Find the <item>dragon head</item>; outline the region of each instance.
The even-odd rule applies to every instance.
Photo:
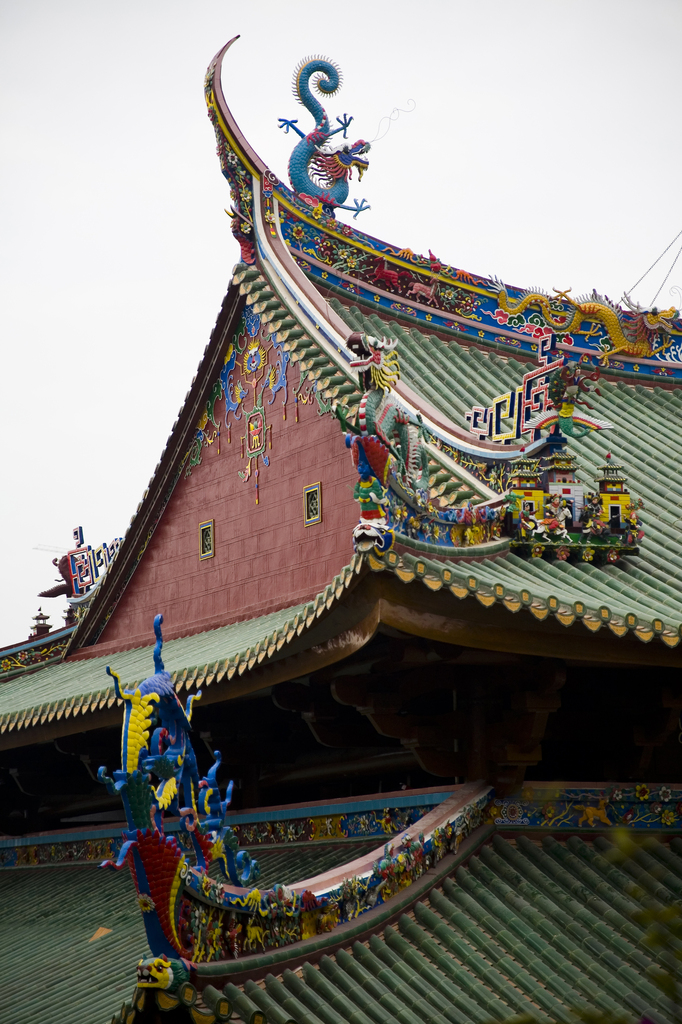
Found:
[[[369,369],[372,383],[377,390],[389,391],[400,378],[400,370],[397,351],[396,352],[397,340],[385,337],[379,338],[363,334],[360,357],[350,362],[350,366],[365,371]]]
[[[365,171],[368,169],[369,163],[365,156],[371,148],[370,143],[360,139],[351,146],[345,146],[334,154],[337,160],[343,167],[348,169],[348,177],[352,177],[352,168],[355,167],[358,172],[358,180],[360,181]]]
[[[653,331],[663,331],[669,334],[673,329],[673,321],[679,317],[679,312],[674,306],[664,310],[659,310],[655,306],[648,310],[644,308],[638,303],[632,301],[628,295],[624,295],[623,300],[631,312],[641,319],[648,330]]]
[[[675,307],[671,307],[665,310],[657,310],[655,306],[649,311],[643,313],[643,318],[646,325],[650,330],[662,330],[669,334],[673,328],[673,322],[678,316],[678,312]]]
[[[161,989],[173,993],[180,985],[189,980],[189,971],[181,960],[170,959],[164,956],[140,960],[137,969],[137,988],[152,988]]]

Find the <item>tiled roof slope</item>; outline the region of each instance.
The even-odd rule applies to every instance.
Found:
[[[678,428],[682,412],[682,389],[669,390],[602,381],[598,384],[602,396],[590,396],[595,415],[613,422],[616,429],[592,433],[580,440],[569,439],[569,447],[578,457],[578,477],[586,486],[596,489],[595,476],[608,451],[624,466],[632,494],[645,500],[645,510],[640,514],[646,531],[640,554],[601,568],[585,563],[575,565],[536,559],[528,562],[512,554],[477,562],[468,576],[460,566],[452,565],[449,578],[461,582],[462,593],[475,592],[506,603],[512,611],[526,605],[541,619],[551,612],[566,626],[579,617],[592,632],[605,623],[619,636],[631,630],[645,642],[658,634],[671,647],[679,643],[682,620],[682,472],[682,439]],[[445,341],[363,313],[357,306],[347,310],[337,299],[330,302],[355,331],[387,334],[398,338],[402,374],[408,385],[445,413],[464,424],[464,413],[475,404],[489,404],[494,397],[516,387],[532,365],[465,347],[454,341]],[[426,561],[427,569],[420,575],[429,577],[429,568],[442,582],[442,566]]]
[[[101,1024],[129,998],[137,961],[148,953],[145,932],[132,878],[127,870],[116,872],[83,867],[9,869],[0,872],[0,947],[2,959],[2,985],[0,989],[0,1020],[14,1024]],[[111,930],[98,938],[92,939],[99,928]]]
[[[325,589],[309,602],[266,615],[184,638],[166,641],[163,652],[165,664],[178,690],[185,683],[207,686],[225,677],[229,679],[278,652],[311,625],[319,615],[341,596],[361,566],[361,557],[354,557],[349,565],[343,568]],[[66,661],[0,684],[0,733],[112,706],[116,700],[114,688],[106,674],[106,666],[110,665],[119,673],[124,687],[148,678],[153,669],[153,645],[145,647],[80,661]]]
[[[257,884],[260,889],[267,889],[278,883],[291,886],[304,879],[311,878],[331,869],[352,861],[367,851],[375,850],[379,842],[375,836],[371,838],[356,842],[320,843],[284,843],[270,848],[253,847],[250,852],[257,859],[260,869],[260,873]],[[210,866],[210,874],[217,878],[221,878],[218,862]]]
[[[372,1024],[460,1024],[508,1021],[519,1013],[545,1023],[574,1021],[576,1011],[599,1011],[635,1021],[645,1017],[657,1024],[674,1020],[674,1008],[655,982],[668,966],[679,974],[679,961],[646,945],[644,929],[632,919],[636,910],[672,907],[682,894],[682,856],[655,841],[617,865],[612,859],[613,846],[601,837],[588,844],[576,836],[564,843],[546,836],[541,847],[522,835],[514,845],[495,834],[491,845],[485,846],[437,890],[381,935],[321,959],[317,966],[304,962],[300,971],[266,976],[263,988],[248,980],[241,991],[231,984],[224,988],[245,1024],[256,1009],[264,1011],[270,1024]]]

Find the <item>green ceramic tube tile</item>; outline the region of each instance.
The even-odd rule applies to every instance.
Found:
[[[474,1021],[478,1024],[489,1021],[490,1014],[480,1006],[458,985],[436,968],[401,935],[390,926],[384,932],[387,944],[420,978],[425,980],[433,989],[447,998],[458,1011],[464,1015],[466,1019]]]
[[[618,928],[633,944],[638,945],[641,941],[644,934],[644,930],[631,921],[627,915],[631,914],[634,908],[633,903],[625,898],[576,854],[572,852],[571,844],[576,840],[582,842],[578,837],[570,837],[565,846],[550,837],[546,837],[542,843],[550,853],[555,856],[587,886],[592,890],[601,901],[601,905],[606,908],[603,912],[604,916],[613,926]]]
[[[521,1013],[527,1013],[537,1019],[541,1019],[545,1016],[538,1013],[537,1009],[529,1003],[525,997],[505,979],[503,974],[487,963],[485,959],[461,940],[430,910],[423,904],[417,903],[415,907],[415,916],[446,948],[461,958],[465,958],[466,966],[488,985],[509,1005]],[[565,1019],[560,1014],[558,1019]],[[553,1005],[558,1006],[553,999]]]
[[[639,866],[655,880],[663,886],[674,896],[678,898],[682,897],[682,879],[672,872],[663,868],[660,859],[655,858],[645,849],[636,847],[632,855]],[[658,843],[656,845],[660,846],[662,844]]]
[[[472,858],[470,868],[477,873],[481,872],[489,885],[495,888],[495,896],[480,887],[476,894],[479,899],[487,901],[514,930],[527,939],[529,945],[575,990],[591,1000],[593,1004],[608,1013],[618,1012],[620,1004],[616,1002],[588,977],[571,961],[570,954],[576,944],[569,944],[566,957],[552,946],[552,940],[558,938],[556,928],[548,925],[547,920],[536,910],[476,859]],[[505,901],[521,915],[516,918],[501,900]],[[454,887],[446,878],[444,887],[448,895]],[[551,940],[546,942],[538,932],[542,933]],[[522,918],[529,922],[527,927]],[[491,852],[493,858],[498,856]]]
[[[266,975],[265,982],[267,992],[297,1024],[322,1024],[319,1018],[303,1004],[279,981],[272,975]]]
[[[519,882],[515,887],[523,897],[533,899],[540,910],[560,924],[560,928],[552,938],[552,943],[593,980],[604,988],[608,994],[622,1004],[626,998],[621,981],[601,963],[599,956],[603,948],[603,944],[594,944],[584,928],[575,924],[569,915],[557,906],[553,901],[525,882]],[[494,847],[504,853],[507,858],[517,865],[525,860],[500,837],[494,836]],[[527,873],[545,883],[543,887],[549,887],[547,882],[533,866],[526,864]],[[593,947],[592,951],[585,948],[585,937]],[[595,958],[594,948],[598,950]]]
[[[509,1008],[490,991],[471,973],[467,970],[453,957],[444,951],[432,937],[404,915],[400,918],[399,926],[402,933],[435,964],[437,968],[463,989],[469,997],[482,1006],[499,1020],[506,1020],[509,1016]]]
[[[324,972],[326,977],[342,991],[370,1017],[379,1024],[394,1024],[395,1019],[391,1013],[368,993],[348,974],[343,970],[339,963],[324,956],[320,962],[320,969]]]
[[[289,968],[282,973],[282,983],[300,1003],[304,1004],[323,1024],[344,1024],[345,1019],[334,1007],[329,1005],[319,996],[315,990],[310,988],[294,973]]]
[[[266,1015],[269,1024],[295,1024],[294,1018],[275,1000],[269,992],[263,990],[252,981],[246,981],[244,985],[244,992]]]
[[[376,957],[380,960],[399,978],[410,986],[414,993],[431,1004],[452,1024],[467,1024],[468,1020],[467,1016],[454,1007],[440,992],[436,990],[407,963],[392,951],[385,942],[374,934],[370,939],[370,948]]]
[[[640,970],[646,972],[655,968],[652,960],[597,917],[593,910],[608,909],[601,902],[558,862],[545,851],[540,851],[525,837],[520,837],[524,841],[519,844],[523,851],[533,857],[537,865],[552,875],[555,881],[576,898],[572,909],[574,919],[602,941],[621,958],[628,960]],[[603,960],[611,965],[614,970],[620,966],[621,959],[613,965],[605,955]],[[591,902],[589,911],[583,904],[587,901]]]
[[[384,985],[395,998],[397,1005],[403,1005],[416,1013],[417,1019],[435,1024],[448,1024],[447,1019],[427,1000],[417,995],[406,982],[402,980],[369,950],[362,944],[356,942],[353,947],[353,955],[368,972],[372,973],[379,982]]]
[[[644,848],[651,853],[671,870],[682,882],[682,858],[672,850],[672,841],[670,849],[663,843],[653,839],[645,841]]]
[[[588,1008],[588,1004],[559,976],[554,968],[545,964],[522,942],[517,940],[514,945],[514,956],[523,964],[523,968],[506,957],[497,962],[497,967],[513,979],[515,984],[537,1002],[538,980],[548,989],[548,993],[540,995],[541,1005],[551,1014],[557,1017],[564,1008],[559,1006],[549,992],[566,1006],[583,1010]],[[459,900],[470,909],[472,914],[476,914],[476,902],[451,883],[448,898],[442,896],[434,904],[443,916],[449,915],[445,904],[453,900]],[[505,929],[498,929],[498,937],[501,941]]]
[[[320,970],[316,970],[310,963],[304,963],[302,970],[306,985],[351,1024],[373,1024],[373,1020],[368,1016],[330,981]]]
[[[608,861],[595,849],[589,846],[577,837],[571,837],[571,849],[587,862],[612,885],[619,890],[631,903],[633,910],[640,910],[641,906],[636,897],[638,892],[642,894],[640,888],[636,886],[632,879],[613,864]]]
[[[232,983],[228,983],[224,986],[223,991],[230,1001],[239,1017],[245,1024],[249,1024],[252,1014],[262,1009],[254,1003],[249,997]]]
[[[626,858],[621,862],[625,873],[631,876],[635,882],[661,903],[670,906],[675,902],[675,898],[671,892],[656,879],[651,877],[646,870],[631,858]],[[596,837],[594,843],[595,847],[604,855],[613,855],[617,848],[604,837]]]
[[[385,1008],[400,1024],[419,1024],[420,1018],[398,1000],[383,983],[378,981],[358,960],[355,955],[351,956],[346,950],[339,950],[336,955],[337,963],[341,969],[373,999],[381,1006]]]

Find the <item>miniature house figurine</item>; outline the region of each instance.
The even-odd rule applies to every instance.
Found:
[[[571,509],[572,518],[574,524],[578,523],[584,500],[584,487],[575,479],[575,471],[577,467],[576,457],[564,448],[551,453],[547,458],[547,470],[548,492],[550,496],[559,495]]]
[[[621,530],[632,499],[627,487],[627,478],[623,473],[621,465],[611,462],[608,455],[607,460],[600,468],[600,475],[596,477],[602,502],[602,509],[601,518],[609,522],[612,530]]]
[[[512,472],[509,483],[510,494],[514,496],[515,500],[512,513],[514,525],[519,525],[521,514],[534,516],[540,518],[544,515],[544,505],[545,495],[542,483],[542,475],[539,459],[523,456],[514,460]]]

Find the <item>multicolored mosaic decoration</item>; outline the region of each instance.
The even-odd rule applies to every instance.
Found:
[[[561,829],[591,828],[599,831],[618,826],[641,830],[647,829],[679,831],[682,820],[682,787],[675,785],[657,785],[645,783],[588,788],[559,788],[542,783],[523,789],[519,798],[496,799],[488,806],[486,820],[500,826],[523,826],[536,828]]]
[[[372,550],[380,554],[389,551],[396,542],[418,543],[421,549],[452,553],[458,548],[476,546],[501,537],[504,508],[462,501],[458,507],[439,508],[430,500],[431,478],[425,433],[421,421],[405,412],[391,390],[401,375],[396,340],[353,334],[349,343],[358,357],[350,364],[360,371],[366,390],[360,403],[356,421],[352,424],[338,408],[337,415],[347,430],[346,443],[359,476],[353,494],[360,507],[360,521],[353,534],[355,550],[362,553]],[[455,502],[473,494],[469,487],[446,470],[443,475],[449,483],[448,500]]]
[[[638,545],[644,535],[639,515],[644,503],[630,495],[622,467],[612,462],[609,456],[599,472],[597,492],[586,492],[575,476],[577,465],[575,457],[563,447],[551,446],[544,458],[521,457],[514,461],[510,470],[509,489],[506,501],[509,531],[512,535],[511,548],[516,553],[534,559],[546,557],[559,560],[600,564],[615,562],[624,555],[636,555],[639,551]]]
[[[379,838],[396,834],[415,824],[436,805],[401,808],[385,808],[381,811],[368,811],[280,821],[266,821],[234,825],[234,830],[241,844],[275,844],[310,841],[327,841],[344,838],[366,838],[374,836]]]
[[[502,286],[498,281],[477,276],[447,265],[429,251],[427,256],[391,246],[321,213],[316,217],[294,196],[289,197],[279,184],[281,231],[298,265],[320,285],[345,293],[400,317],[407,317],[435,329],[456,332],[476,342],[514,349],[538,360],[551,343],[585,368],[603,367],[637,374],[682,378],[682,321],[676,308],[646,311],[626,298],[624,307],[598,294],[573,298],[570,288],[552,295]]]
[[[60,631],[60,635],[54,639],[42,639],[38,641],[27,642],[26,644],[0,653],[0,680],[19,674],[34,666],[38,667],[61,659],[68,645],[73,628],[66,631]]]
[[[219,455],[221,445],[238,443],[244,467],[238,474],[242,481],[254,487],[255,503],[259,504],[259,480],[261,463],[267,469],[270,465],[272,442],[272,418],[277,395],[282,399],[276,405],[286,421],[289,396],[289,378],[290,358],[283,341],[287,332],[270,330],[267,313],[261,309],[265,302],[259,295],[263,284],[255,278],[242,281],[241,289],[248,297],[241,321],[227,349],[219,378],[214,382],[205,410],[200,419],[186,460],[185,477],[190,476],[195,468],[201,464],[203,450],[215,444]],[[298,421],[298,403],[307,404],[312,401],[316,391],[314,379],[309,380],[304,368],[300,367],[299,382],[292,390],[295,409],[294,416]]]
[[[361,839],[375,837],[379,840],[397,834],[414,825],[438,804],[430,803],[422,805],[281,820],[248,822],[235,824],[232,828],[240,846],[277,846],[290,843],[325,842],[341,839]],[[93,863],[108,859],[117,859],[123,842],[120,835],[103,836],[96,838],[82,838],[73,840],[43,841],[28,844],[22,839],[4,840],[5,846],[0,847],[0,867],[38,867],[48,864]],[[178,841],[187,848],[192,849],[183,832],[178,835]],[[166,828],[166,833],[171,834],[174,827]]]

